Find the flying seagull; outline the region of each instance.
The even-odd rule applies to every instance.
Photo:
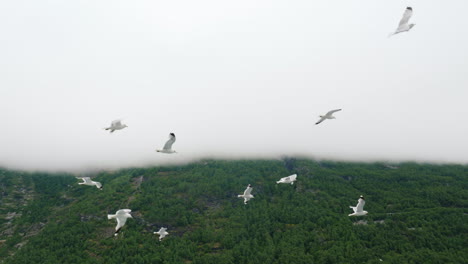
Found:
[[[337,110],[332,110],[328,112],[323,116],[322,115],[318,116],[321,118],[318,122],[314,123],[317,125],[324,121],[326,119],[335,119],[335,116],[334,118],[333,113],[343,110],[341,109],[335,109]]]
[[[81,179],[84,181],[82,182],[77,183],[80,185],[86,185],[93,186],[93,185],[97,187],[98,189],[102,190],[102,184],[99,182],[93,181],[89,178],[91,177],[76,177],[77,179]]]
[[[280,180],[276,182],[277,184],[282,183],[290,183],[292,186],[296,180],[297,176],[296,174],[292,174],[294,175],[289,175],[291,176],[281,178]]]
[[[408,31],[416,24],[408,24],[409,21],[413,13],[413,11],[411,7],[407,7],[405,11],[404,12],[403,16],[399,23],[398,27],[395,32],[391,33],[389,36],[389,37],[396,34]]]
[[[348,215],[351,216],[362,216],[367,214],[368,213],[367,211],[363,211],[363,208],[365,204],[365,200],[363,196],[361,195],[359,199],[358,198],[358,203],[356,207],[350,206],[350,208],[352,208],[354,212],[354,213]]]
[[[110,133],[114,132],[115,130],[119,130],[123,129],[127,127],[127,125],[121,123],[121,120],[114,120],[113,122],[112,120],[111,126],[107,128],[104,129],[106,130],[110,130]]]
[[[242,195],[238,195],[239,198],[244,198],[244,204],[248,204],[246,203],[252,198],[254,198],[253,194],[252,196],[251,193],[252,189],[253,189],[250,184],[249,184],[246,189]]]
[[[161,241],[165,236],[169,234],[170,233],[166,232],[167,228],[161,227],[159,231],[155,232],[154,233],[154,234],[158,234],[159,236],[159,241]]]
[[[170,133],[169,138],[169,139],[165,144],[162,150],[157,150],[157,152],[165,153],[169,154],[176,153],[176,151],[172,150],[172,146],[176,140],[176,137],[174,133]]]
[[[114,235],[117,236],[122,227],[125,225],[127,218],[133,218],[130,213],[132,211],[129,209],[121,209],[117,211],[115,215],[107,215],[108,219],[117,219],[117,225],[115,229],[116,230]]]

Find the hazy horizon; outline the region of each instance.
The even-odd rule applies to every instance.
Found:
[[[460,0],[452,1],[449,5],[436,1],[364,1],[357,4],[343,0],[316,3],[303,0],[291,2],[258,0],[252,1],[221,2],[212,0],[167,2],[146,0],[135,2],[105,0],[98,2],[84,0],[71,2],[22,0],[0,3],[0,75],[0,116],[2,132],[0,139],[0,166],[16,169],[58,171],[83,171],[90,168],[105,169],[187,162],[206,158],[277,158],[283,156],[298,156],[349,161],[406,161],[468,164],[468,123],[463,121],[468,112],[467,97],[468,37],[460,30],[468,26],[468,18],[464,13],[468,4]],[[414,14],[410,21],[417,25],[409,32],[387,37],[396,28],[406,6],[413,6]],[[154,152],[163,145],[171,131],[178,137],[173,147],[178,153],[167,155]],[[110,134],[102,128],[121,117],[128,128]],[[335,119],[315,125],[319,115],[340,107]]]

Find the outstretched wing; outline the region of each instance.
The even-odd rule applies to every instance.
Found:
[[[363,208],[365,204],[365,200],[361,198],[358,201],[358,203],[356,207],[356,211],[354,212],[363,212]]]
[[[102,186],[103,185],[99,182],[95,182],[95,184],[97,188],[101,188]]]
[[[317,125],[324,121],[326,118],[325,117],[321,117],[321,118],[318,122],[314,123]]]
[[[248,196],[251,195],[251,192],[253,188],[249,185],[244,192],[244,196]]]
[[[118,230],[125,225],[127,218],[127,217],[121,215],[116,217],[117,221],[116,231]]]
[[[112,120],[111,126],[121,126],[121,120],[114,120],[113,122]]]
[[[172,146],[176,140],[175,134],[174,133],[170,133],[169,139],[165,144],[163,148],[165,150],[171,150]]]
[[[399,27],[406,25],[409,21],[413,13],[413,11],[411,7],[407,7],[405,11],[404,12],[403,16],[399,23],[399,24],[398,28]]]
[[[293,175],[288,176],[291,181],[295,181],[297,177],[297,174],[293,174]]]
[[[116,214],[120,214],[131,213],[131,209],[121,209],[117,211]]]
[[[332,110],[328,112],[327,112],[326,116],[330,116],[334,113],[343,110],[341,109],[334,109],[336,110]]]
[[[92,179],[91,181],[90,177],[84,177],[81,179],[85,182],[83,183],[92,184]]]

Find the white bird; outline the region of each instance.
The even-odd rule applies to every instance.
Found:
[[[363,196],[361,195],[359,199],[358,198],[358,203],[356,207],[350,206],[351,209],[353,209],[354,213],[348,215],[351,216],[362,216],[367,214],[368,213],[367,211],[363,211],[363,208],[365,204],[365,200]]]
[[[161,241],[165,236],[169,234],[170,233],[166,232],[167,228],[161,227],[159,231],[155,232],[154,233],[154,234],[158,234],[159,236],[159,241]]]
[[[292,186],[296,180],[297,176],[296,174],[292,174],[294,175],[289,175],[291,176],[281,178],[280,180],[276,182],[277,184],[282,183],[290,183]]]
[[[116,219],[117,221],[117,225],[115,229],[115,235],[116,237],[118,233],[125,224],[128,217],[129,218],[133,218],[130,213],[132,211],[129,209],[121,209],[117,211],[115,215],[107,215],[108,219]]]
[[[396,34],[408,31],[416,24],[408,24],[409,21],[413,13],[413,11],[411,7],[407,7],[405,11],[404,12],[403,16],[399,23],[398,27],[395,32],[390,33],[389,37]]]
[[[169,139],[165,144],[162,150],[155,150],[158,152],[165,153],[169,154],[176,153],[176,151],[172,150],[172,146],[176,140],[176,137],[174,133],[170,133],[169,138]]]
[[[318,116],[321,118],[318,122],[314,123],[317,125],[324,121],[326,119],[335,119],[335,116],[334,118],[333,113],[343,110],[341,109],[335,109],[337,110],[332,110],[328,112],[323,116],[322,115]]]
[[[121,120],[114,120],[113,122],[112,120],[111,126],[107,128],[104,129],[106,130],[110,130],[110,133],[114,132],[115,130],[119,130],[123,129],[127,127],[127,125],[121,123]]]
[[[95,186],[99,189],[102,190],[102,184],[99,182],[93,181],[89,178],[91,177],[75,177],[78,179],[82,179],[83,181],[84,182],[80,182],[77,184],[82,185]]]
[[[250,184],[249,184],[246,189],[242,195],[238,195],[239,198],[244,198],[244,204],[248,204],[246,203],[252,198],[254,198],[253,194],[252,196],[251,193],[252,189],[253,189]]]

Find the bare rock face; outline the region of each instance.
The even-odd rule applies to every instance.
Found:
[[[368,222],[365,220],[360,220],[354,223],[352,224],[355,225],[368,225]]]
[[[133,179],[132,178],[132,183],[135,188],[139,188],[143,181],[144,181],[144,177],[142,176],[138,176],[140,177],[137,177]]]

